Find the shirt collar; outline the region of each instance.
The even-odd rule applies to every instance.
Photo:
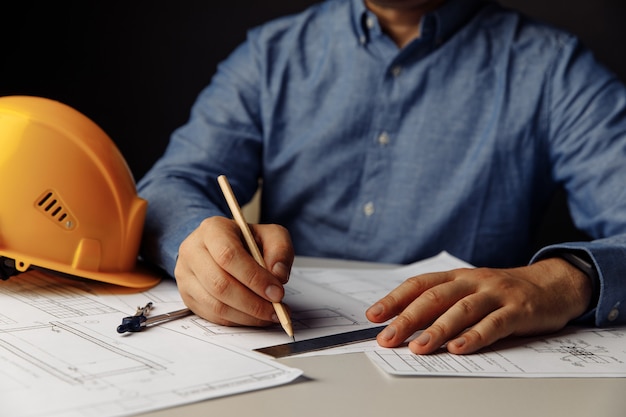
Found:
[[[421,38],[426,39],[430,39],[438,45],[444,42],[460,29],[476,12],[481,6],[485,4],[484,0],[447,0],[444,5],[432,12],[424,16],[422,23],[422,33]],[[353,12],[353,25],[357,38],[360,43],[365,43],[370,39],[371,31],[376,29],[369,28],[366,23],[371,14],[366,7],[363,0],[351,0]]]

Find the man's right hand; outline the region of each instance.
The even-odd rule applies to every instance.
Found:
[[[197,315],[217,324],[228,325],[264,326],[279,322],[271,302],[280,302],[284,295],[283,285],[287,283],[294,257],[293,247],[287,230],[277,225],[251,225],[251,229],[264,258],[267,270],[258,264],[247,249],[240,229],[234,221],[223,217],[212,217],[204,220],[181,244],[174,273],[181,296],[186,305]]]

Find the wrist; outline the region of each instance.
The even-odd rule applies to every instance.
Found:
[[[589,304],[586,311],[589,311],[596,307],[599,299],[599,289],[600,285],[598,272],[593,263],[590,256],[584,252],[577,251],[576,253],[572,252],[559,252],[556,256],[562,259],[583,273],[587,278],[591,287],[591,295]]]

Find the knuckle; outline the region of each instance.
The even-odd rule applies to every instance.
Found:
[[[412,290],[418,291],[421,290],[422,286],[422,281],[419,276],[414,276],[409,278],[404,281],[403,285],[408,287]]]
[[[486,346],[489,343],[481,332],[477,330],[472,328],[465,332],[463,335],[470,345],[478,347]]]
[[[211,280],[212,284],[213,294],[217,297],[215,298],[220,298],[225,295],[228,291],[230,286],[230,280],[226,277],[222,275],[217,275]]]
[[[227,319],[230,308],[229,306],[223,303],[207,294],[201,297],[190,293],[181,293],[181,296],[185,304],[197,315],[213,323],[228,326],[233,325],[233,323]]]
[[[458,308],[464,316],[468,317],[472,317],[475,315],[476,311],[476,306],[470,301],[465,298],[460,300],[456,303],[456,308]]]
[[[436,288],[432,288],[423,292],[421,296],[424,300],[433,305],[439,305],[443,304],[445,300],[443,296],[441,294]]]
[[[496,333],[501,333],[507,328],[507,324],[509,321],[507,313],[501,313],[499,314],[492,314],[486,317],[487,322],[488,321],[489,325],[494,331]]]
[[[234,248],[228,245],[220,245],[217,249],[215,253],[214,259],[217,264],[224,269],[225,269],[232,263],[236,256]]]
[[[399,308],[401,308],[400,305],[401,300],[393,293],[391,293],[386,295],[377,302],[383,305],[386,311],[394,311],[397,313]]]
[[[211,318],[208,320],[218,324],[229,324],[230,322],[225,319],[230,309],[228,305],[217,300],[214,299],[209,302],[204,304],[208,306],[208,311],[211,317]]]
[[[249,288],[262,288],[264,285],[264,278],[261,272],[265,270],[259,267],[254,267],[246,270],[244,277],[243,276],[244,281]]]
[[[435,322],[430,326],[428,331],[438,340],[446,340],[451,336],[450,328],[445,323],[441,322]]]
[[[405,310],[395,318],[394,322],[398,328],[406,332],[410,330],[412,331],[417,325],[419,320],[417,316],[413,312]]]
[[[250,309],[249,314],[253,317],[263,320],[267,320],[266,316],[267,316],[266,303],[256,302],[252,303],[249,307]]]
[[[481,268],[469,269],[465,269],[463,270],[467,272],[467,274],[471,274],[481,279],[488,279],[492,277],[493,273],[492,269],[488,268],[480,267]]]

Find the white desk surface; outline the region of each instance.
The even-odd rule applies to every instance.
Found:
[[[626,416],[626,378],[546,378],[542,379],[498,378],[396,377],[384,373],[362,353],[302,358],[282,358],[281,363],[304,370],[304,376],[293,383],[279,387],[211,400],[145,414],[144,417],[211,417],[241,416],[296,417],[366,416],[386,417],[397,416],[454,417],[496,417],[622,417]],[[314,266],[318,263],[305,258],[298,261],[299,266]],[[331,262],[328,266],[337,267],[343,263]],[[355,266],[347,262],[346,266]]]

